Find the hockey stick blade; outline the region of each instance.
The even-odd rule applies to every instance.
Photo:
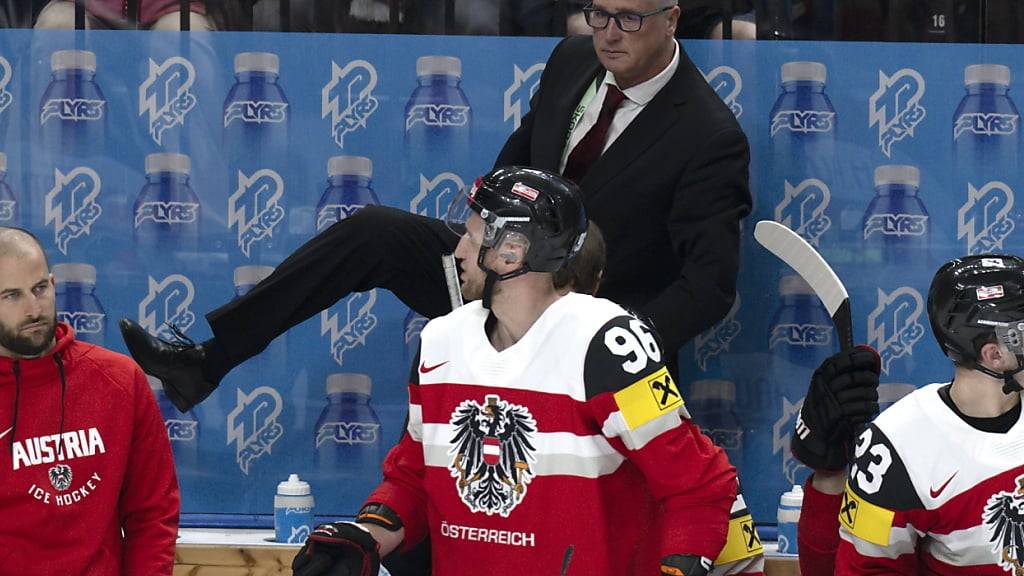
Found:
[[[763,220],[757,223],[754,230],[754,237],[761,245],[796,271],[808,284],[824,305],[833,320],[838,335],[841,350],[847,350],[853,347],[852,319],[848,293],[842,282],[821,255],[801,237],[789,228],[775,221]]]

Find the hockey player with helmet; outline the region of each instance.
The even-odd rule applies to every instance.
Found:
[[[950,261],[938,270],[929,289],[928,315],[937,342],[954,364],[953,382],[928,385],[908,395],[881,414],[856,440],[848,484],[839,506],[840,536],[835,575],[900,574],[993,576],[1024,573],[1024,421],[1021,417],[1021,384],[1024,374],[1024,259],[1003,255],[974,255]]]
[[[384,478],[354,522],[317,526],[293,563],[296,576],[376,574],[380,554],[412,547],[429,534],[433,551],[433,572],[441,576],[488,573],[705,576],[712,567],[712,559],[728,551],[727,534],[745,532],[730,516],[742,516],[742,500],[736,501],[736,473],[723,454],[690,420],[679,391],[665,367],[657,337],[645,323],[609,301],[572,293],[563,296],[554,289],[551,278],[581,247],[587,222],[577,186],[553,173],[527,168],[500,168],[479,179],[465,198],[470,215],[455,255],[463,261],[461,278],[467,298],[481,298],[429,323],[422,332],[420,353],[410,375],[410,416],[406,433],[384,462]],[[760,549],[739,545],[727,569],[760,563]]]

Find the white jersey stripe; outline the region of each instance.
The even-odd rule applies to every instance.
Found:
[[[621,412],[617,411],[610,414],[602,426],[602,433],[609,437],[619,437],[629,450],[638,450],[642,448],[649,442],[661,434],[676,427],[681,424],[680,414],[676,411],[668,412],[646,423],[634,430],[630,430]]]
[[[422,442],[422,430],[423,426],[422,417],[422,407],[418,404],[410,404],[409,407],[407,430],[414,441]]]
[[[915,552],[916,542],[919,535],[917,530],[913,526],[901,527],[892,527],[889,539],[889,546],[885,547],[877,545],[852,535],[845,526],[840,525],[840,537],[852,544],[860,555],[868,557],[895,559],[904,554],[911,554]]]

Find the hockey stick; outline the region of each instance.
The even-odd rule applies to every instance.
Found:
[[[754,230],[754,238],[764,247],[792,268],[804,279],[821,301],[833,320],[837,333],[841,350],[845,351],[853,348],[852,319],[848,293],[842,282],[821,255],[801,237],[789,228],[775,221],[763,220],[757,223]]]
[[[454,254],[446,254],[441,256],[441,260],[446,282],[450,303],[453,310],[463,305],[463,298],[456,260]]]

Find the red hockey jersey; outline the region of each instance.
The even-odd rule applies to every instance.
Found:
[[[717,557],[725,544],[736,487],[735,471],[724,455],[690,421],[675,383],[664,367],[661,349],[650,329],[610,301],[570,293],[549,307],[518,343],[498,353],[484,331],[489,312],[476,301],[431,322],[422,331],[420,360],[410,387],[410,416],[407,432],[385,460],[384,481],[367,501],[387,503],[404,520],[407,548],[430,534],[435,575],[454,576],[487,573],[557,574],[568,557],[570,574],[605,575],[656,575],[659,556],[674,553]],[[656,546],[643,548],[646,540],[655,540]],[[652,547],[652,554],[637,554]]]
[[[989,433],[972,428],[941,400],[939,390],[944,384],[932,384],[907,396],[882,413],[858,439],[850,479],[840,509],[841,534],[836,570],[836,575],[907,574],[975,576],[990,576],[1024,573],[1024,417],[1020,417],[1007,433]]]

